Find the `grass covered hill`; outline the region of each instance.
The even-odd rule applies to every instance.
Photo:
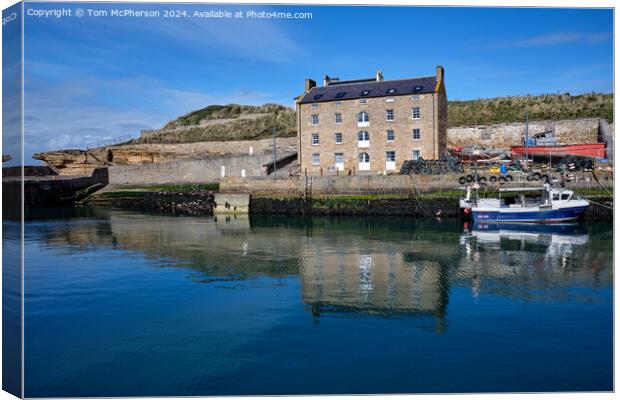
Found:
[[[567,94],[552,94],[533,96],[519,96],[461,101],[455,100],[448,102],[448,127],[457,126],[517,122],[525,122],[525,112],[529,112],[529,121],[546,120],[577,119],[582,118],[603,118],[611,122],[613,121],[613,94],[590,93],[574,96]]]
[[[277,137],[292,137],[296,135],[296,117],[293,109],[277,104],[267,104],[260,106],[253,106],[234,104],[227,105],[211,105],[202,109],[184,115],[166,124],[157,134],[135,140],[134,143],[188,143],[206,141],[230,141],[264,139],[272,137],[272,132],[275,127]]]
[[[296,115],[293,109],[277,104],[267,104],[260,106],[231,104],[227,105],[212,105],[182,116],[166,124],[159,133],[148,137],[134,140],[133,143],[187,143],[207,141],[258,140],[272,137],[272,130],[275,126],[277,137],[292,137],[296,135]],[[613,94],[590,93],[574,96],[567,94],[553,94],[533,96],[519,96],[461,101],[457,100],[449,101],[448,108],[448,127],[517,122],[523,122],[528,111],[530,121],[588,118],[603,118],[613,122]]]

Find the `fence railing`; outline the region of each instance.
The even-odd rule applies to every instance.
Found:
[[[86,145],[86,149],[89,150],[94,148],[105,147],[115,145],[121,143],[126,142],[132,139],[132,135],[126,134],[128,135],[124,135],[109,139],[102,140],[94,142],[87,143]]]

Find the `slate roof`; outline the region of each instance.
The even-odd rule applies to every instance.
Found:
[[[309,92],[304,95],[300,101],[301,104],[346,100],[366,98],[434,93],[437,81],[435,76],[425,77],[407,79],[378,81],[374,80],[362,80],[333,82],[327,86],[314,87]],[[393,88],[394,92],[389,93]]]

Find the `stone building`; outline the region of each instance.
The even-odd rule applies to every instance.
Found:
[[[345,81],[325,76],[323,86],[317,86],[315,81],[306,78],[304,93],[296,98],[298,140],[299,140],[298,158],[301,172],[313,175],[322,174],[397,173],[404,161],[417,158],[432,159],[440,158],[446,152],[447,132],[447,102],[443,67],[437,65],[436,76],[394,80],[384,80],[381,72],[377,71],[375,78]]]

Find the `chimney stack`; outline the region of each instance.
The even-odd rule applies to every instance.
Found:
[[[314,80],[310,79],[305,79],[305,91],[307,92],[311,90],[312,88],[316,87],[316,83]]]
[[[380,70],[377,70],[376,75],[376,81],[379,82],[384,80],[382,73]]]
[[[324,86],[329,86],[329,85],[331,82],[331,78],[327,75],[325,75],[324,78]]]
[[[438,65],[437,67],[436,65],[436,80],[439,81],[443,81],[444,79],[444,69],[442,66]]]

